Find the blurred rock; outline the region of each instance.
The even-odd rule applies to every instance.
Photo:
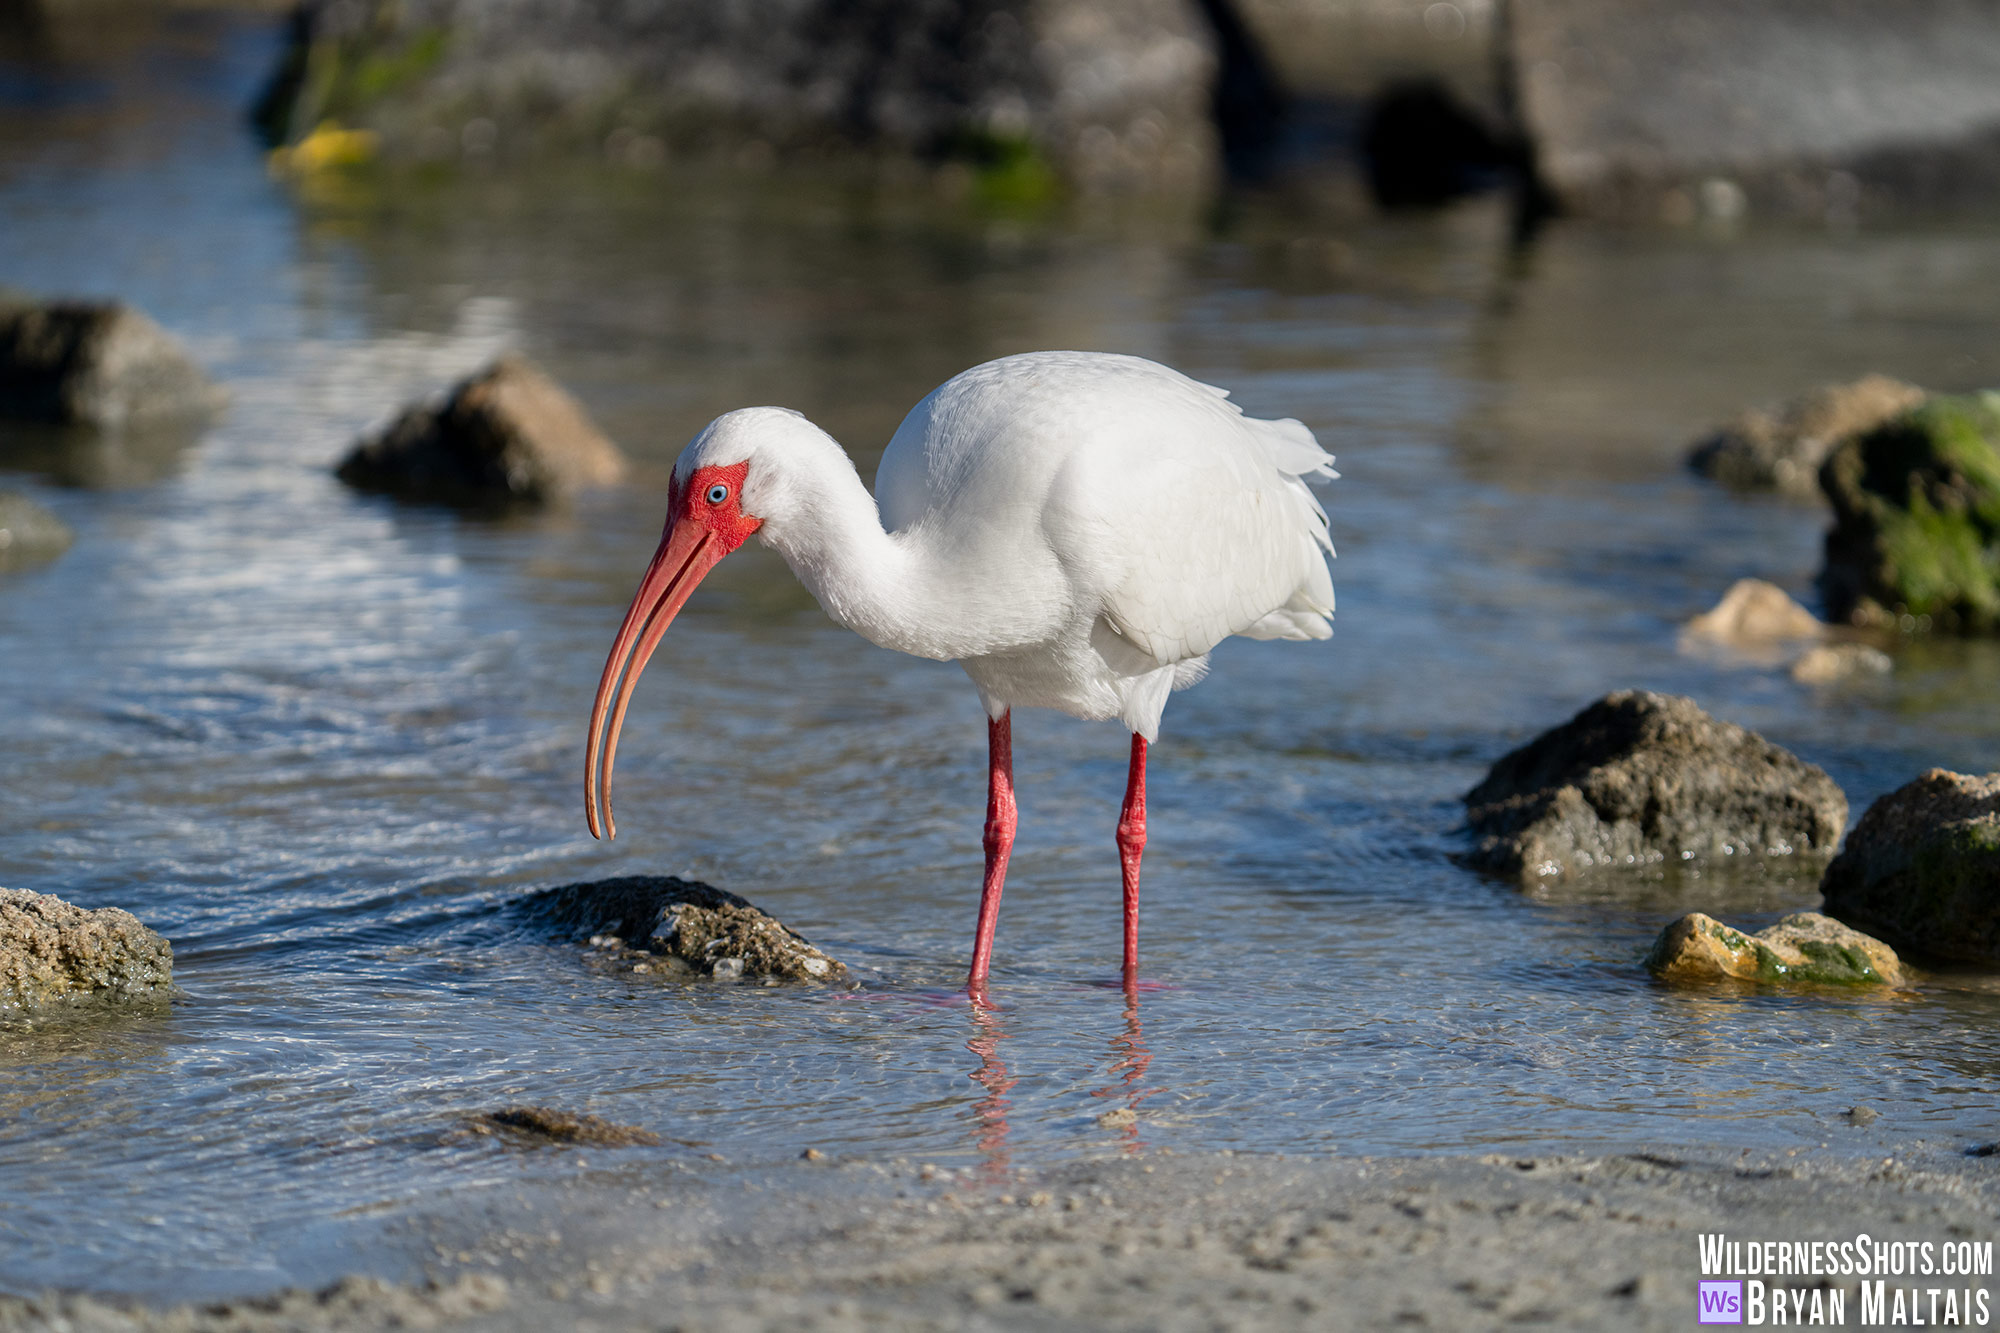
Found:
[[[471,1118],[469,1126],[473,1133],[490,1135],[498,1131],[505,1131],[522,1137],[554,1142],[601,1147],[656,1146],[663,1142],[658,1134],[641,1128],[621,1125],[588,1114],[569,1112],[547,1107],[522,1105],[480,1114]]]
[[[805,938],[744,899],[701,882],[654,876],[632,876],[570,885],[537,893],[522,902],[523,910],[573,938],[588,939],[596,949],[612,951],[638,969],[672,971],[652,966],[646,959],[663,959],[712,976],[823,980],[846,976],[846,968],[811,945]]]
[[[1884,375],[1869,375],[1850,383],[1823,385],[1785,403],[1775,411],[1751,409],[1724,424],[1694,447],[1688,463],[1697,472],[1738,489],[1774,489],[1802,498],[1819,499],[1818,472],[1828,453],[1846,440],[1920,404],[1927,395],[1922,388]]]
[[[1747,935],[1697,911],[1666,926],[1645,960],[1645,967],[1664,980],[1683,982],[1729,978],[1775,983],[1901,987],[1907,984],[1899,958],[1888,945],[1818,913],[1796,913],[1756,935]]]
[[[1684,627],[1684,637],[1732,647],[1755,648],[1823,637],[1827,627],[1782,589],[1766,581],[1745,578],[1733,584],[1715,608],[1690,620]]]
[[[85,911],[55,896],[0,888],[0,1014],[92,999],[130,1000],[171,991],[172,949],[165,939],[119,908]]]
[[[1878,931],[1901,944],[1939,956],[1992,964],[2000,963],[2000,773],[1976,776],[1935,769],[1876,801],[1862,817],[1821,881],[1827,910]]]
[[[1846,797],[1824,772],[1741,727],[1712,718],[1690,699],[1640,691],[1608,694],[1567,722],[1503,757],[1466,797],[1469,825],[1478,839],[1473,864],[1529,883],[1611,869],[1660,864],[1719,864],[1746,869],[1779,861],[1809,864],[1830,857],[1846,821]]]
[[[626,463],[616,446],[603,436],[572,397],[523,358],[509,355],[454,387],[442,403],[411,406],[378,436],[358,444],[337,469],[337,476],[357,488],[421,500],[467,505],[547,504],[579,489],[616,484],[625,475]]]
[[[220,409],[225,397],[173,337],[136,309],[117,302],[59,301],[35,303],[0,295],[0,418],[114,428],[140,423],[204,418]]]
[[[298,141],[328,119],[376,133],[384,155],[411,158],[584,150],[641,166],[693,154],[755,159],[836,151],[969,157],[977,164],[1012,172],[1026,150],[1078,183],[1186,186],[1200,182],[1217,156],[1210,102],[1216,67],[1213,33],[1193,0],[1000,0],[970,6],[953,0],[665,0],[642,6],[587,0],[561,5],[461,5],[448,0],[312,0],[297,12],[287,53],[257,112],[262,125],[278,141]]]
[[[2000,8],[1958,0],[1759,0],[1516,0],[1507,7],[1507,66],[1516,78],[1515,101],[1545,185],[1565,209],[1593,214],[1729,221],[1747,209],[1839,218],[1882,203],[1936,204],[2000,193]]]
[[[43,506],[19,492],[0,490],[0,573],[21,569],[53,560],[67,550],[74,540],[70,528]]]
[[[1931,397],[1918,407],[1846,442],[1827,459],[1819,478],[1835,513],[1817,583],[1831,619],[1855,624],[1976,634],[2000,632],[2000,392]]]
[[[1788,671],[1792,678],[1802,684],[1817,685],[1832,684],[1852,677],[1888,675],[1895,665],[1888,654],[1877,648],[1866,644],[1848,642],[1816,645],[1795,660]]]

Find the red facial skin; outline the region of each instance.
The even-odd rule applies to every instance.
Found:
[[[726,555],[738,548],[761,526],[762,519],[742,512],[740,498],[749,462],[701,468],[671,490],[664,534],[622,623],[600,680],[589,724],[585,785],[587,824],[594,837],[615,837],[609,796],[612,767],[626,709],[641,672],[672,621],[702,578]]]

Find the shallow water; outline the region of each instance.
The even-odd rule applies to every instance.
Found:
[[[15,431],[0,441],[0,483],[29,490],[77,528],[77,545],[54,565],[0,580],[1,883],[132,910],[175,941],[181,998],[114,1023],[62,1023],[0,1035],[0,1291],[64,1285],[190,1297],[416,1264],[391,1238],[412,1210],[576,1172],[578,1153],[521,1151],[458,1133],[466,1114],[520,1100],[586,1110],[666,1137],[625,1157],[724,1186],[816,1149],[996,1167],[1145,1149],[1411,1153],[1659,1144],[1860,1150],[1914,1137],[1972,1143],[2000,1133],[2000,999],[1992,977],[1954,972],[1896,1000],[1675,992],[1649,984],[1636,961],[1664,921],[1695,907],[1755,926],[1818,900],[1812,881],[1710,875],[1627,891],[1526,894],[1462,870],[1459,796],[1497,755],[1614,687],[1683,691],[1829,769],[1856,809],[1931,765],[1986,771],[2000,736],[2000,652],[1990,645],[1914,644],[1889,679],[1815,690],[1768,670],[1676,654],[1675,625],[1748,573],[1808,594],[1822,518],[1812,508],[1721,494],[1680,472],[1684,443],[1715,417],[1821,379],[1879,369],[1950,389],[2000,381],[2000,228],[1942,224],[1849,232],[1623,232],[1557,225],[1517,254],[1491,202],[1432,218],[1353,221],[1251,200],[1222,221],[1125,209],[1025,218],[841,181],[632,175],[454,179],[300,193],[270,178],[238,115],[274,43],[265,26],[192,14],[103,54],[0,80],[0,284],[126,296],[186,337],[234,395],[228,416],[200,438],[80,445]],[[1115,989],[1121,732],[1036,713],[1015,721],[1022,823],[1001,924],[993,1014],[956,999],[977,896],[984,737],[974,692],[954,667],[893,656],[831,625],[773,555],[750,549],[716,572],[654,660],[621,747],[618,842],[593,844],[579,810],[582,730],[603,652],[656,536],[666,468],[691,432],[724,408],[769,400],[801,408],[848,443],[866,469],[906,407],[954,370],[1009,350],[1068,345],[1138,351],[1230,388],[1253,413],[1301,416],[1341,458],[1332,510],[1341,612],[1331,644],[1225,644],[1208,683],[1174,700],[1152,770],[1141,995]],[[510,345],[541,359],[644,466],[637,485],[551,517],[490,523],[349,494],[328,470],[357,432]],[[767,988],[604,975],[502,910],[528,888],[630,872],[688,873],[754,898],[856,968],[852,988]],[[1884,1112],[1870,1131],[1835,1119],[1860,1099]]]

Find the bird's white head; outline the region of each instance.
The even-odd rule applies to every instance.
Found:
[[[641,672],[671,623],[698,584],[716,564],[760,530],[767,541],[813,504],[812,468],[785,464],[830,452],[844,459],[838,445],[799,413],[773,406],[732,411],[712,421],[688,444],[675,465],[662,537],[621,625],[599,683],[589,725],[585,787],[587,823],[594,836],[615,835],[609,800],[610,774],[626,709]]]

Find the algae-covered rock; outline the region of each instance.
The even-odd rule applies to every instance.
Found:
[[[359,443],[339,466],[336,475],[354,487],[414,499],[475,506],[545,504],[579,489],[616,484],[626,473],[624,456],[601,434],[575,399],[522,357],[509,355],[455,386],[442,403],[413,405],[377,436]]]
[[[1910,947],[1943,957],[2000,965],[2000,773],[1976,776],[1935,769],[1871,804],[1828,869],[1821,883],[1827,909]]]
[[[1751,409],[1723,424],[1693,447],[1688,460],[1691,469],[1737,489],[1777,490],[1803,498],[1819,498],[1818,473],[1826,457],[1844,441],[1922,403],[1927,393],[1922,388],[1884,375],[1872,374],[1850,383],[1822,385],[1772,410]]]
[[[43,506],[19,492],[0,490],[0,573],[25,568],[52,560],[66,551],[73,541],[73,534],[68,526]]]
[[[1699,912],[1686,915],[1664,929],[1644,962],[1647,968],[1662,979],[1673,981],[1704,981],[1727,977],[1771,983],[1901,987],[1907,982],[1899,958],[1888,945],[1817,912],[1791,914],[1767,930],[1749,936]]]
[[[701,882],[661,876],[631,876],[565,886],[536,893],[523,902],[524,909],[574,938],[588,938],[595,948],[611,951],[638,970],[669,972],[680,966],[720,978],[753,977],[828,981],[845,975],[847,969],[787,926],[740,897]],[[654,967],[651,959],[666,960],[672,967]]]
[[[1471,859],[1477,866],[1530,882],[1648,864],[1810,865],[1831,855],[1845,824],[1846,797],[1824,772],[1741,727],[1712,718],[1690,699],[1641,691],[1625,691],[1604,697],[1567,722],[1503,757],[1466,797],[1469,825],[1479,840]]]
[[[219,409],[225,397],[175,339],[138,310],[119,302],[67,301],[32,302],[0,296],[0,416],[21,420],[115,428],[133,424],[203,418]]]
[[[90,999],[130,1000],[171,990],[172,949],[165,939],[119,908],[84,910],[54,896],[20,890],[0,889],[0,1014]]]
[[[1866,625],[1890,625],[1982,634],[2000,631],[2000,392],[1932,397],[1919,407],[1845,443],[1828,458],[1819,480],[1835,511],[1818,584],[1831,619]]]

